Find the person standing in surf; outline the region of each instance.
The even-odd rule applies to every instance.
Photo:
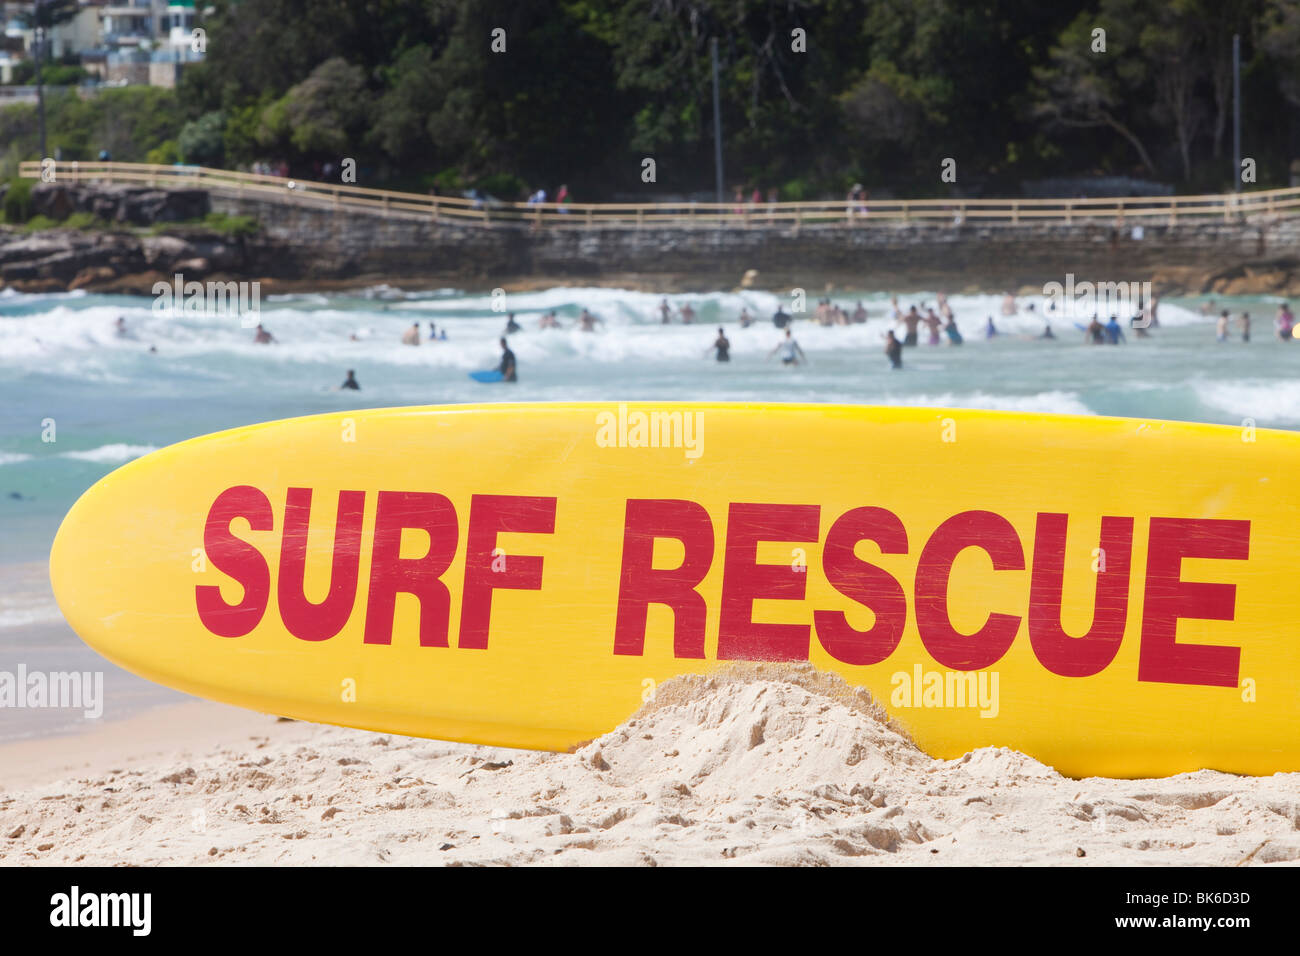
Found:
[[[902,344],[904,346],[913,346],[917,345],[917,330],[922,318],[916,306],[914,304],[903,317],[901,322],[905,325],[906,334]]]
[[[884,351],[891,365],[891,369],[898,370],[902,368],[902,345],[897,339],[892,329],[886,332],[886,340]]]
[[[719,326],[718,331],[718,337],[708,351],[714,351],[716,354],[716,361],[720,363],[729,362],[729,354],[730,342],[726,337],[723,328]]]
[[[785,336],[769,354],[768,359],[780,352],[783,365],[790,366],[806,362],[806,357],[797,342],[793,337],[791,331],[788,327],[785,332]]]
[[[517,367],[515,355],[508,346],[506,338],[502,337],[499,342],[502,349],[502,357],[498,369],[502,376],[503,381],[512,383],[517,381]]]

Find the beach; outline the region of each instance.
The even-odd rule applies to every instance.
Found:
[[[988,747],[947,762],[926,757],[865,693],[806,666],[751,665],[663,683],[654,700],[609,733],[564,755],[480,747],[308,724],[204,702],[161,708],[76,735],[0,747],[6,774],[0,797],[0,865],[782,865],[875,865],[1262,866],[1300,861],[1300,773],[1251,778],[1206,771],[1147,780],[1069,779],[1016,751]]]
[[[0,296],[0,365],[6,382],[0,420],[0,670],[103,673],[102,717],[67,709],[0,710],[0,864],[689,864],[1264,865],[1300,859],[1300,774],[1250,778],[1205,771],[1159,780],[1068,779],[1021,753],[987,748],[947,762],[925,756],[863,696],[809,672],[758,673],[662,686],[650,707],[571,755],[505,750],[307,724],[191,699],[116,668],[85,646],[64,622],[50,592],[47,561],[54,530],[82,491],[116,467],[175,441],[252,422],[352,408],[494,400],[465,372],[492,366],[505,316],[491,296],[455,290],[414,293],[378,287],[361,293],[271,296],[260,315],[278,342],[262,347],[230,316],[157,314],[149,299],[78,294]],[[867,324],[825,327],[801,318],[794,329],[810,362],[792,370],[767,359],[779,335],[768,317],[783,300],[763,291],[671,295],[671,307],[694,306],[696,324],[659,324],[660,295],[626,289],[554,287],[510,294],[507,303],[525,329],[510,339],[521,364],[517,400],[787,401],[1000,409],[1294,427],[1300,422],[1293,349],[1268,339],[1272,298],[1222,300],[1221,306],[1258,315],[1257,341],[1217,343],[1200,299],[1164,303],[1160,328],[1119,348],[1092,348],[1069,321],[1056,321],[1057,341],[1038,340],[1045,302],[1022,297],[1016,316],[1001,316],[999,295],[951,295],[965,346],[907,348],[903,373],[891,373],[879,350],[889,304],[883,292],[835,294],[846,310],[864,301]],[[405,348],[399,335],[414,322],[446,330],[448,339]],[[731,362],[717,363],[706,352],[721,324],[731,342]],[[585,306],[607,323],[593,334],[573,326]],[[347,368],[356,368],[361,392],[336,391]],[[536,321],[552,309],[566,328],[542,332]],[[979,331],[991,313],[1001,334],[986,340]],[[742,307],[758,320],[746,329],[735,320]]]

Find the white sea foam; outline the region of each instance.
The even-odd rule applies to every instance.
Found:
[[[89,462],[104,463],[124,462],[158,450],[154,445],[138,445],[122,443],[113,443],[86,450],[72,451],[60,453],[60,457],[69,458]]]
[[[1300,424],[1300,381],[1261,382],[1241,381],[1200,381],[1195,386],[1199,398],[1206,404],[1234,416],[1253,419],[1260,423],[1281,424]]]

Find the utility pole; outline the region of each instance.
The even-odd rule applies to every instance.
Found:
[[[1234,122],[1234,168],[1233,173],[1234,191],[1241,192],[1241,107],[1240,84],[1240,34],[1233,34],[1233,100]]]
[[[710,45],[712,65],[712,83],[715,149],[715,167],[716,201],[720,204],[724,202],[722,140],[720,112],[719,81],[718,50],[718,42],[716,37],[710,39]]]
[[[39,22],[41,0],[37,0],[35,7],[38,20],[33,29],[33,42],[35,57],[35,78],[37,87],[38,103],[38,118],[40,149],[40,159],[47,158],[45,104],[43,90],[42,62],[43,58],[44,29]]]

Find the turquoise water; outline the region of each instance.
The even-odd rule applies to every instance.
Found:
[[[1032,299],[1038,311],[1004,319],[998,295],[951,297],[966,345],[907,349],[903,371],[891,372],[881,350],[889,297],[846,293],[833,297],[850,311],[860,298],[871,316],[865,325],[823,327],[801,319],[794,334],[811,361],[790,369],[768,356],[781,335],[768,320],[780,300],[767,292],[669,296],[674,309],[689,301],[698,313],[694,326],[659,324],[658,295],[614,290],[565,288],[509,296],[505,303],[525,329],[511,339],[521,378],[516,386],[479,386],[466,373],[497,364],[504,318],[490,296],[443,292],[404,295],[381,287],[366,294],[262,296],[260,317],[279,344],[258,346],[236,317],[157,313],[150,297],[0,294],[0,669],[104,669],[108,717],[178,696],[112,668],[83,646],[58,616],[43,568],[59,520],[82,491],[117,466],[152,449],[211,431],[279,418],[352,408],[494,400],[755,400],[971,407],[1238,423],[1249,417],[1260,427],[1300,428],[1300,341],[1284,347],[1271,335],[1275,299],[1221,299],[1219,305],[1254,315],[1253,342],[1215,343],[1213,321],[1199,313],[1200,299],[1161,302],[1159,330],[1119,348],[1086,346],[1071,321],[1055,321],[1056,342],[1037,341],[1044,302]],[[63,712],[0,711],[0,738],[65,729],[79,719]],[[446,329],[448,341],[401,346],[400,335],[413,321]],[[732,342],[732,361],[722,366],[706,354],[721,322]],[[606,320],[593,334],[571,328],[583,306]],[[556,309],[565,329],[538,331],[537,317]],[[355,368],[361,392],[336,391],[348,368]],[[746,330],[735,324],[741,306],[763,319]],[[990,313],[1005,334],[986,341],[981,330]],[[924,294],[902,297],[903,306],[936,299]],[[127,320],[128,337],[113,330],[119,315]]]

